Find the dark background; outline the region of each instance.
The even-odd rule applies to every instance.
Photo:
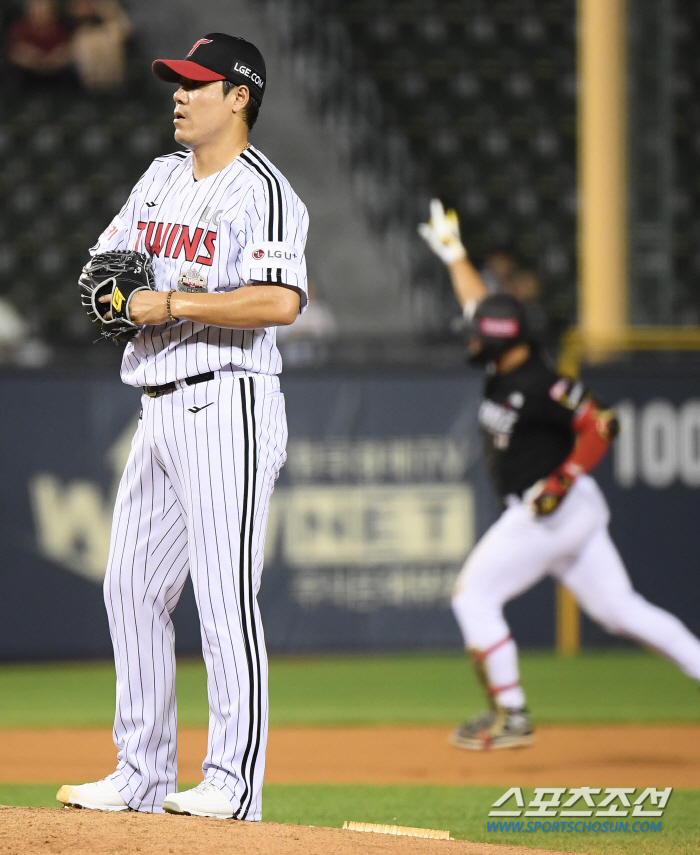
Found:
[[[0,660],[88,658],[110,656],[111,650],[100,584],[83,578],[42,556],[38,548],[28,484],[37,472],[50,472],[65,484],[84,478],[99,485],[108,504],[113,477],[105,463],[105,452],[139,411],[139,393],[110,378],[24,373],[0,377],[0,434],[7,439],[0,449],[0,535],[2,571],[0,590]],[[329,372],[320,376],[290,375],[284,381],[291,438],[362,437],[435,435],[460,430],[476,441],[467,474],[477,497],[476,531],[482,532],[499,511],[480,464],[474,418],[482,377],[465,369],[461,372]],[[627,489],[615,484],[612,453],[595,472],[613,510],[611,530],[638,590],[654,602],[674,612],[696,632],[700,632],[697,518],[700,514],[700,495],[677,480],[664,489],[653,489],[639,481]],[[458,648],[462,643],[449,607],[418,609],[383,608],[365,614],[327,606],[304,610],[289,597],[289,570],[278,560],[264,571],[260,597],[269,648],[275,652],[321,651],[355,649]],[[633,400],[638,407],[660,398],[678,405],[692,398],[697,385],[693,371],[607,368],[590,371],[588,379],[607,401]],[[525,647],[551,647],[554,641],[554,601],[552,584],[547,580],[506,608],[516,640]],[[189,585],[176,611],[177,643],[180,653],[196,653],[200,650],[199,626]],[[591,623],[584,620],[583,645],[616,643]],[[339,419],[337,402],[352,387],[356,404]]]

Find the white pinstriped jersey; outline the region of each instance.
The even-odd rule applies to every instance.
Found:
[[[90,254],[127,249],[145,252],[152,258],[157,291],[176,290],[226,292],[254,282],[289,285],[300,291],[302,312],[307,303],[307,282],[304,252],[308,227],[307,209],[281,173],[252,145],[223,170],[196,182],[193,176],[191,153],[179,152],[157,158],[138,182],[124,206],[98,240]],[[125,348],[121,372],[122,381],[132,386],[159,385],[227,367],[263,374],[278,374],[282,367],[274,327],[249,330],[230,329],[185,320],[145,327]]]

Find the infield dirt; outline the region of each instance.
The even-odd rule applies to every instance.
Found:
[[[98,812],[43,808],[18,808],[0,807],[0,854],[5,855],[43,855],[134,855],[141,852],[150,855],[242,855],[361,855],[373,853],[377,855],[510,855],[543,855],[543,850],[458,841],[441,841],[271,823],[254,823],[134,813],[103,814]]]
[[[700,726],[696,725],[597,726],[593,727],[540,727],[535,745],[527,749],[479,753],[456,749],[448,744],[449,730],[439,727],[381,727],[273,728],[270,733],[265,780],[269,783],[416,784],[555,786],[630,786],[630,780],[637,786],[700,788]],[[110,729],[0,729],[0,783],[79,783],[100,779],[114,769],[116,756]],[[179,729],[179,781],[191,783],[201,780],[201,765],[206,749],[206,731],[202,728]]]

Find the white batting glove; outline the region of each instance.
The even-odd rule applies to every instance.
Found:
[[[476,310],[480,301],[476,299],[468,299],[464,304],[462,308],[463,318],[468,322],[472,321]]]
[[[458,216],[455,210],[451,209],[445,211],[442,203],[438,198],[430,201],[430,222],[418,224],[418,232],[444,264],[449,265],[456,261],[467,257],[467,252],[461,241]]]

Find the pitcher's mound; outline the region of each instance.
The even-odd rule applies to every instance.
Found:
[[[272,823],[259,823],[135,813],[102,813],[97,811],[42,808],[0,807],[0,852],[10,855],[40,854],[53,855],[180,855],[241,855],[329,855],[397,854],[438,855],[542,855],[542,850],[455,841],[432,840]]]

